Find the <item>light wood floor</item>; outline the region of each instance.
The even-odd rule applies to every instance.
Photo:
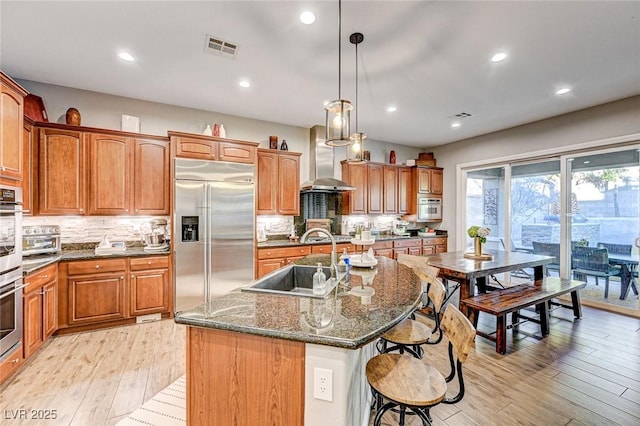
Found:
[[[508,353],[502,356],[495,353],[494,344],[478,336],[475,349],[464,366],[467,393],[462,401],[454,405],[442,405],[431,410],[435,425],[640,425],[640,320],[595,310],[585,307],[583,320],[573,323],[567,310],[555,311],[552,315],[565,317],[569,320],[552,318],[551,335],[541,340],[519,334],[515,338],[508,332]],[[58,337],[39,353],[12,379],[0,389],[0,424],[84,425],[113,425],[184,373],[184,328],[168,320],[158,322]],[[57,409],[58,420],[20,422],[3,419],[4,409]],[[446,371],[446,340],[438,345],[428,347],[424,362],[433,362],[442,371]],[[494,325],[493,317],[480,315],[481,326],[488,328]],[[534,324],[524,324],[522,330],[535,331]],[[398,424],[390,417],[383,420],[384,425]],[[419,425],[415,418],[408,418],[407,425]]]
[[[56,337],[43,349],[39,352],[7,383],[0,388],[0,424],[82,425],[113,425],[185,373],[185,327],[168,320]],[[23,421],[6,420],[8,410],[56,410],[57,419],[37,422],[33,420]]]

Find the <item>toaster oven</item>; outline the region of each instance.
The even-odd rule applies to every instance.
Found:
[[[60,227],[56,225],[44,225],[42,226],[24,226],[22,229],[22,255],[26,256],[44,254],[53,254],[61,252],[60,231]]]

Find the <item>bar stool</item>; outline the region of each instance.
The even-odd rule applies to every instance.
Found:
[[[448,304],[440,324],[444,334],[449,340],[448,350],[451,370],[446,378],[437,369],[412,356],[400,354],[380,354],[370,359],[366,366],[366,377],[376,397],[377,412],[373,424],[379,426],[385,412],[397,407],[399,414],[399,425],[403,426],[408,409],[422,420],[423,425],[431,425],[430,408],[440,403],[455,404],[464,398],[465,390],[462,365],[466,360],[472,347],[476,333],[472,324],[455,306]],[[457,375],[459,387],[458,393],[452,397],[446,397],[448,385]]]
[[[433,345],[439,343],[442,339],[443,334],[441,329],[440,320],[440,312],[446,293],[444,286],[440,279],[436,278],[429,286],[428,292],[429,304],[433,309],[435,326],[431,329],[420,321],[408,318],[402,321],[382,335],[377,344],[377,348],[380,353],[386,353],[398,351],[402,354],[406,351],[415,357],[421,359],[424,355],[423,344],[429,344]],[[436,332],[438,337],[432,340],[431,338]]]

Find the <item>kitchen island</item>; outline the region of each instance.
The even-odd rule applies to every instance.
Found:
[[[209,305],[206,316],[204,306],[175,315],[176,322],[187,325],[187,424],[228,424],[352,425],[368,424],[369,393],[364,372],[366,363],[374,354],[373,343],[380,335],[406,317],[421,303],[421,282],[411,269],[390,259],[379,257],[375,269],[353,268],[348,277],[323,299],[291,296],[267,295],[236,291],[214,298]],[[329,373],[331,382],[323,390],[321,397],[332,401],[314,398],[314,374]],[[310,255],[298,261],[304,264],[329,263],[328,255]]]

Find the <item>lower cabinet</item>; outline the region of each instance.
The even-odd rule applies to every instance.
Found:
[[[17,346],[16,348],[5,356],[3,360],[0,361],[0,383],[1,383],[15,372],[24,362],[23,350],[21,346]]]
[[[424,238],[422,244],[422,254],[425,255],[442,253],[447,252],[448,248],[447,243],[447,237],[436,237],[432,238]]]
[[[23,330],[23,355],[26,360],[39,349],[57,329],[57,287],[58,283],[57,264],[52,264],[33,273],[26,276],[24,280],[25,287],[23,299],[23,315],[24,319]]]
[[[257,272],[257,277],[259,278],[267,274],[291,263],[292,263],[301,258],[311,254],[311,246],[295,246],[293,247],[285,247],[263,248],[258,249]]]
[[[391,240],[385,240],[381,241],[378,241],[373,244],[374,256],[380,256],[387,257],[392,259],[394,258],[393,241]]]
[[[422,241],[423,240],[419,239],[410,238],[408,239],[393,240],[393,258],[397,260],[398,254],[422,255]]]
[[[170,308],[170,288],[169,265],[168,257],[157,257],[153,258],[144,258],[130,259],[130,315],[133,316],[167,312]]]
[[[68,261],[60,263],[60,307],[58,315],[60,328],[97,325],[120,320],[126,320],[136,316],[157,313],[171,313],[171,299],[170,263],[167,255],[134,258],[98,259],[75,261]]]

